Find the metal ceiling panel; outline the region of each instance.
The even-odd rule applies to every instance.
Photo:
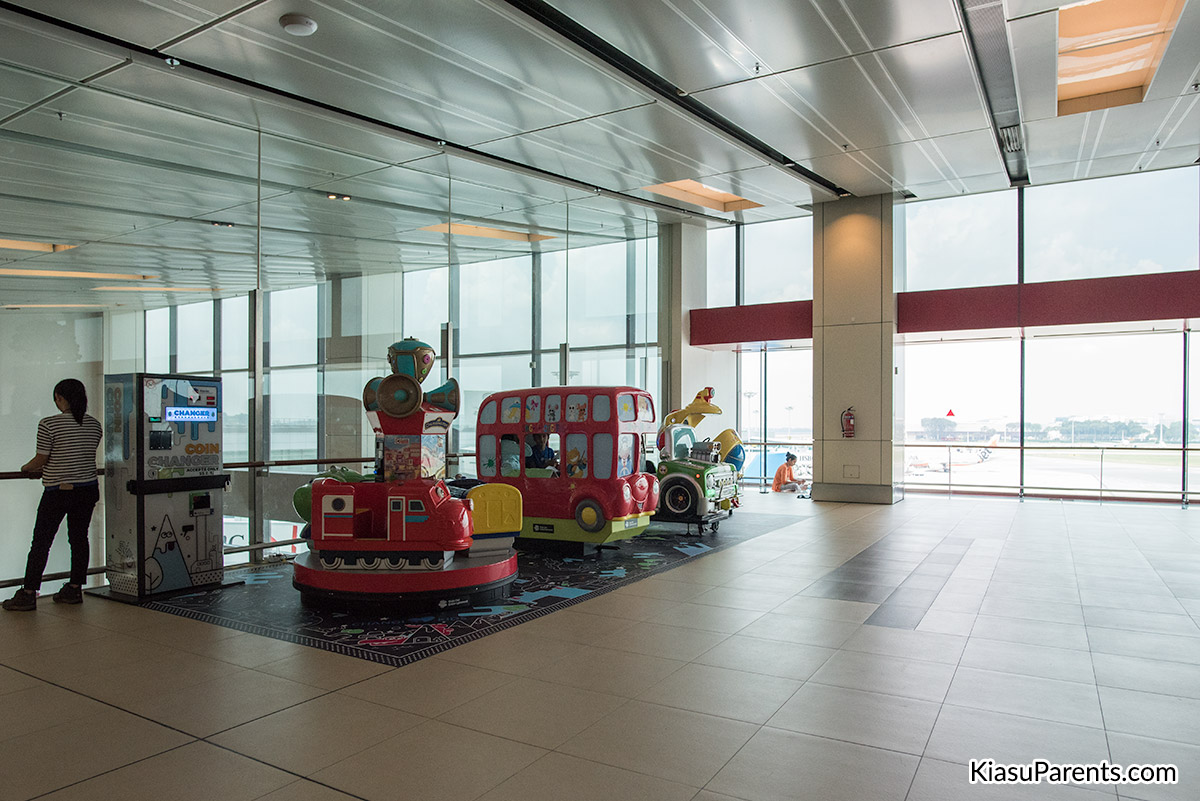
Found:
[[[1199,91],[1192,86],[1200,79],[1200,3],[1192,2],[1186,4],[1181,12],[1165,52],[1146,91],[1145,100],[1151,101]]]
[[[700,93],[698,97],[752,132],[772,140],[785,153],[809,161],[847,150],[861,150],[986,127],[988,122],[962,36],[955,34],[893,48],[874,54],[823,64],[760,80]]]
[[[72,244],[107,238],[127,232],[136,227],[148,227],[160,224],[165,221],[145,209],[137,213],[120,212],[101,209],[79,209],[60,203],[2,195],[0,199],[0,229],[9,234],[3,238],[28,239]]]
[[[525,173],[514,173],[495,165],[456,157],[440,155],[409,162],[405,166],[415,170],[438,176],[443,183],[449,178],[453,178],[455,184],[464,183],[490,188],[509,193],[530,203],[538,204],[549,201],[564,201],[580,195],[578,190],[547,180],[543,180]]]
[[[201,168],[248,178],[256,177],[256,136],[251,132],[194,116],[88,91],[76,91],[33,113],[19,118],[8,125],[8,129],[90,148],[98,148],[129,156],[133,159],[178,164],[182,168]]]
[[[63,42],[27,29],[20,24],[20,19],[0,17],[0,41],[4,45],[0,53],[0,63],[48,77],[79,80],[120,63],[118,59]],[[3,79],[6,84],[15,70],[5,70]]]
[[[807,0],[655,0],[622,0],[604,3],[552,0],[550,4],[675,85],[692,92],[960,30],[951,0],[851,0],[840,4]]]
[[[70,85],[62,82],[10,69],[0,66],[0,101],[17,111],[46,98]],[[0,116],[0,122],[10,113],[6,112]]]
[[[953,183],[944,181],[940,181],[930,184],[916,184],[905,187],[919,199],[934,199],[967,194],[973,194],[1004,190],[1011,188],[1007,174],[991,174],[989,175],[971,176],[963,178]]]
[[[762,166],[715,175],[702,176],[699,180],[706,185],[741,196],[765,206],[784,205],[811,204],[814,200],[811,187],[779,169],[769,166]]]
[[[1014,71],[1021,117],[1025,123],[1057,116],[1057,14],[1042,14],[1010,21],[1008,25]]]
[[[658,104],[653,104],[555,127],[548,130],[484,144],[481,149],[494,154],[514,158],[543,148],[557,154],[561,166],[545,165],[542,159],[528,163],[542,164],[553,171],[579,176],[583,165],[599,163],[620,170],[621,183],[599,183],[606,189],[628,191],[649,185],[761,165],[764,160],[732,145]]]
[[[11,0],[16,5],[149,48],[154,48],[197,27],[244,5],[247,0],[107,0],[103,2],[81,2],[77,0]]]
[[[550,0],[550,4],[641,64],[677,86],[692,92],[850,54],[833,30],[826,14],[809,2],[793,0],[760,0],[750,3],[733,0],[612,0],[605,2],[580,2],[576,0]]]
[[[1026,125],[1028,150],[1031,165],[1045,166],[1077,161],[1084,165],[1094,159],[1129,155],[1150,157],[1154,152],[1163,148],[1194,146],[1200,144],[1200,96],[1184,100],[1172,99],[1143,103],[1031,122]]]
[[[169,50],[174,56],[434,136],[467,145],[644,103],[645,96],[608,77],[551,42],[475,3],[380,0],[296,0],[264,3]],[[299,39],[284,34],[276,20],[283,12],[307,14],[321,25],[316,35]]]
[[[852,16],[853,26],[838,26],[848,41],[860,31],[865,40],[863,50],[874,50],[962,31],[953,0],[844,0],[841,4]],[[831,5],[817,0],[809,1],[822,7]]]
[[[184,110],[251,130],[261,129],[267,133],[386,163],[398,163],[426,156],[436,151],[345,123],[336,122],[281,104],[275,104],[188,79],[180,74],[132,65],[99,80],[96,84],[132,97],[142,98],[157,105]]]
[[[1009,20],[1030,15],[1039,14],[1047,11],[1056,10],[1060,7],[1078,0],[1069,0],[1065,2],[1061,0],[1003,0],[1006,16]]]
[[[1125,174],[1135,172],[1139,158],[1137,155],[1129,154],[1084,162],[1071,162],[1030,168],[1030,181],[1036,185]]]

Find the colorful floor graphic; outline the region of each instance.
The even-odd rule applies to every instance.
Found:
[[[718,534],[688,535],[682,525],[653,524],[647,533],[591,556],[577,557],[536,550],[519,551],[519,575],[511,589],[511,596],[501,604],[419,617],[374,618],[302,608],[298,592],[292,587],[290,564],[233,571],[226,576],[244,579],[244,584],[148,602],[146,608],[399,667],[459,645],[662,572],[795,522],[786,516],[738,513],[721,524]]]

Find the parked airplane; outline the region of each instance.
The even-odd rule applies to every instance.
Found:
[[[995,434],[984,446],[931,446],[911,455],[906,464],[906,471],[922,471],[947,472],[953,467],[967,466],[982,463],[990,458],[999,441],[999,434]]]

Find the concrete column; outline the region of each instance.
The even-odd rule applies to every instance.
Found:
[[[723,408],[731,426],[738,398],[737,356],[734,351],[716,351],[690,346],[689,310],[696,308],[707,308],[710,304],[707,294],[707,229],[702,225],[679,223],[659,226],[659,340],[663,361],[659,417],[690,402],[703,387],[712,386],[715,391],[714,403]],[[712,303],[728,304],[729,298],[714,299]]]
[[[891,194],[820,203],[814,209],[814,294],[813,319],[814,377],[814,439],[813,500],[894,504],[903,498],[903,378],[897,350],[894,277],[897,264],[903,265],[903,249],[896,249],[897,233],[903,234],[902,206],[894,205]],[[856,427],[853,439],[842,436],[841,414],[852,406]]]

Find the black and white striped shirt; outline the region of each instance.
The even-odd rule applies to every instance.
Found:
[[[73,415],[69,413],[62,413],[42,419],[38,424],[36,452],[49,457],[43,468],[42,482],[44,486],[57,486],[65,483],[76,484],[96,482],[96,453],[102,434],[102,427],[98,420],[85,413],[82,423],[77,423]]]

